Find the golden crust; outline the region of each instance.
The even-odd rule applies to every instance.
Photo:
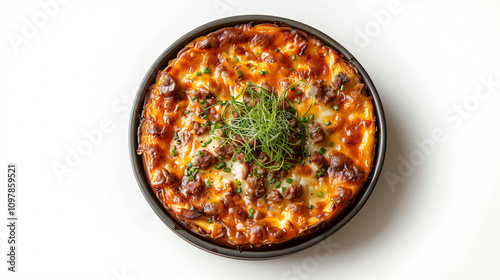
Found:
[[[170,213],[197,233],[216,239],[223,238],[231,244],[275,244],[289,240],[322,223],[333,219],[339,211],[353,199],[364,184],[371,171],[375,144],[375,119],[371,98],[367,96],[356,69],[333,50],[315,38],[295,29],[266,24],[253,26],[248,24],[229,28],[224,28],[199,38],[188,44],[168,66],[159,73],[146,98],[138,133],[140,145],[137,152],[142,155],[151,186]],[[229,158],[219,159],[213,155],[219,146],[218,154],[224,154],[216,140],[208,144],[210,123],[220,122],[222,105],[213,105],[220,101],[225,101],[241,92],[249,81],[281,93],[295,80],[306,80],[313,90],[291,91],[285,97],[292,101],[298,99],[301,103],[294,106],[303,114],[312,102],[310,113],[314,115],[313,130],[321,134],[311,140],[308,147],[312,153],[304,163],[293,166],[286,175],[292,182],[282,179],[280,188],[266,180],[258,180],[263,187],[256,191],[250,187],[255,177],[244,178],[244,172],[258,168]],[[233,167],[229,173],[214,168],[217,162],[225,162]],[[195,175],[187,172],[193,163],[200,166]],[[322,155],[317,153],[322,147],[327,151]]]

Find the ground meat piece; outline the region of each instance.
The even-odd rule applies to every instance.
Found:
[[[290,108],[290,104],[287,100],[283,99],[279,100],[278,103],[277,108],[281,110],[289,109]]]
[[[236,153],[236,157],[241,163],[245,163],[245,154],[243,153],[238,153],[237,155]]]
[[[251,230],[250,228],[252,234],[259,239],[264,239],[267,234],[267,227],[263,224],[257,224],[253,226],[252,225]]]
[[[199,177],[196,179],[192,181],[190,181],[188,176],[184,176],[182,180],[182,186],[186,193],[189,194],[196,196],[202,193],[205,188],[205,185],[203,181]]]
[[[210,91],[204,88],[200,88],[195,90],[194,95],[196,98],[197,99],[202,99],[210,95]]]
[[[287,171],[281,168],[281,169],[271,171],[270,174],[271,180],[274,179],[277,181],[282,179],[286,177],[288,173]]]
[[[289,136],[288,138],[288,142],[293,149],[298,148],[302,146],[302,142],[301,139],[297,138],[296,138],[293,136]]]
[[[247,163],[243,162],[242,174],[242,178],[246,181],[250,173],[251,169],[250,165]]]
[[[267,200],[273,203],[278,203],[282,202],[283,198],[280,191],[276,190],[271,190],[267,196]]]
[[[218,103],[218,100],[215,98],[207,98],[206,101],[206,108],[209,108],[205,111],[211,121],[216,120],[218,123],[221,119],[220,114],[217,113],[217,110],[214,105]]]
[[[320,125],[321,124],[315,123],[311,124],[308,124],[308,128],[311,136],[312,142],[316,144],[324,141],[324,135]]]
[[[201,156],[197,155],[194,159],[193,162],[193,166],[200,166],[201,169],[206,169],[212,165],[213,164],[217,162],[217,158],[209,152],[206,150],[201,150]]]
[[[253,176],[251,177],[250,177],[246,180],[248,185],[247,191],[247,195],[248,195],[253,199],[257,199],[262,197],[265,195],[266,191],[264,184],[264,177],[259,177]]]
[[[162,72],[161,76],[162,82],[158,87],[158,89],[163,96],[169,98],[173,96],[178,92],[179,88],[178,84],[177,83],[172,76],[166,72]]]
[[[349,188],[339,187],[337,190],[338,196],[343,197],[349,199],[352,195],[352,190]]]
[[[264,164],[268,162],[269,161],[269,157],[266,153],[262,152],[261,152],[257,158],[258,161],[262,164]]]
[[[219,42],[219,47],[222,47],[228,44],[236,44],[240,42],[246,41],[248,39],[246,34],[241,30],[236,28],[224,28],[218,30],[212,33],[217,37],[217,38]]]
[[[219,41],[215,35],[214,34],[210,34],[196,44],[196,46],[200,49],[206,49],[215,48],[219,47]]]
[[[319,80],[315,80],[310,84],[312,92],[313,90],[315,97],[316,101],[317,99],[320,103],[325,104],[322,100],[323,100],[324,96],[322,89],[322,85],[324,81],[325,80],[320,79]]]
[[[245,241],[247,237],[245,233],[241,231],[237,231],[235,236],[238,240],[239,242],[243,243],[244,239]]]
[[[244,100],[246,105],[250,107],[253,107],[260,102],[260,98],[255,96],[256,95],[250,95],[247,93],[245,93],[244,96]]]
[[[295,203],[291,203],[289,207],[291,214],[297,215],[304,216],[306,215],[307,211],[306,207],[303,202],[293,202]]]
[[[147,127],[146,132],[154,137],[162,138],[163,136],[167,134],[167,131],[165,126],[162,126],[158,124],[148,121],[149,125]]]
[[[352,159],[338,151],[334,151],[330,158],[330,166],[328,169],[328,173],[331,178],[336,177],[340,177],[347,181],[356,182],[365,177],[364,171],[354,163]]]
[[[249,147],[253,148],[258,144],[257,141],[254,140],[248,137],[247,136],[244,140],[240,135],[235,135],[233,142],[236,147],[242,146],[243,145],[248,144]]]
[[[234,136],[234,141],[233,141],[236,146],[240,146],[244,144],[245,142],[242,136],[241,136],[237,134],[237,135]]]
[[[256,145],[258,145],[258,141],[255,140],[248,137],[246,138],[246,142],[247,142],[249,147],[251,148],[255,148]]]
[[[290,126],[294,127],[298,124],[298,120],[296,118],[292,118],[289,120],[288,121],[290,125]]]
[[[277,61],[275,57],[276,56],[280,55],[278,54],[274,54],[274,52],[263,52],[260,57],[264,63],[272,64],[276,62]]]
[[[320,90],[318,95],[316,96],[319,103],[325,105],[335,99],[336,95],[336,91],[334,90],[332,86],[328,85],[323,85]]]
[[[277,228],[273,229],[272,236],[277,240],[279,240],[285,237],[286,235],[286,231],[282,229],[275,229]]]
[[[341,129],[344,127],[345,122],[345,118],[341,117],[337,115],[334,122],[326,128],[329,133],[334,133],[336,130]]]
[[[164,152],[160,146],[155,144],[153,145],[148,146],[145,148],[145,152],[149,155],[148,159],[150,164],[149,164],[153,169],[157,167],[164,162],[165,158]]]
[[[245,220],[249,214],[244,212],[239,204],[237,204],[237,201],[241,200],[241,195],[237,194],[233,196],[224,196],[222,200],[227,210],[229,215],[233,216],[236,221],[241,222]]]
[[[342,72],[339,72],[335,77],[333,83],[333,88],[336,92],[336,90],[340,90],[341,86],[346,84],[349,80],[347,76]]]
[[[262,166],[255,166],[254,168],[257,172],[257,174],[261,174],[257,176],[261,177],[267,177],[268,171],[267,169]]]
[[[200,135],[206,132],[211,128],[207,126],[202,126],[202,124],[198,122],[194,121],[193,122],[193,128],[196,134],[196,135]]]
[[[180,184],[180,180],[173,174],[171,172],[164,168],[163,167],[161,171],[160,172],[151,183],[155,186],[165,186],[168,188],[176,189],[179,185]]]
[[[332,200],[333,203],[332,204],[331,208],[332,210],[336,209],[340,207],[347,201],[351,198],[352,194],[352,190],[348,188],[345,188],[341,187],[337,189],[337,193],[338,193]]]
[[[261,84],[261,88],[266,91],[270,93],[272,93],[272,89],[265,81]]]
[[[245,55],[246,52],[244,47],[240,45],[236,45],[235,47],[234,45],[234,53],[238,55]]]
[[[191,220],[195,219],[201,216],[202,215],[194,210],[188,209],[181,209],[180,212],[181,216],[186,219]]]
[[[315,94],[315,98],[318,102],[319,103],[325,105],[330,102],[335,98],[336,94],[336,90],[334,90],[332,86],[328,85],[323,85],[324,80],[316,80],[312,82],[311,86],[314,90]]]
[[[251,45],[254,46],[258,45],[259,47],[266,48],[271,42],[272,41],[271,36],[263,34],[258,33],[252,38],[251,43]]]
[[[310,156],[310,162],[315,164],[318,168],[327,168],[328,166],[328,162],[324,156],[320,154],[316,151],[314,151]]]
[[[297,183],[293,183],[291,186],[286,189],[285,195],[288,200],[292,200],[298,198],[300,198],[303,194],[303,189],[302,185]]]
[[[218,103],[218,100],[215,98],[207,98],[206,101],[207,108],[208,107],[212,106]]]
[[[226,143],[226,141],[222,140],[217,144],[220,145],[216,147],[214,151],[217,155],[225,158],[226,159],[231,159],[234,154],[234,151],[232,146],[230,143]]]
[[[232,114],[233,118],[240,118],[246,115],[246,113],[242,110],[236,110],[232,111]]]
[[[207,215],[209,216],[224,217],[227,215],[227,210],[223,202],[221,201],[217,201],[215,202],[206,202],[203,206],[203,212]]]
[[[332,86],[327,84],[323,85],[324,80],[316,80],[311,83],[311,87],[315,90],[315,97],[318,103],[325,105],[333,100],[337,95],[338,90],[340,90],[341,86],[346,84],[349,80],[343,72],[339,72],[335,77],[334,81]]]

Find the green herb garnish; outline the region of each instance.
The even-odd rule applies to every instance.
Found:
[[[219,170],[224,168],[226,167],[226,163],[225,162],[221,162],[219,163],[214,167]]]
[[[249,215],[248,216],[249,218],[253,218],[253,213],[254,215],[255,211],[253,208],[250,208],[249,211]]]
[[[292,102],[285,97],[289,89],[299,84],[310,86],[301,79],[293,83],[280,94],[272,92],[250,82],[246,86],[238,95],[230,98],[223,106],[221,116],[223,121],[212,127],[210,134],[213,138],[223,140],[225,145],[232,145],[235,154],[244,153],[246,162],[253,162],[267,169],[289,168],[302,162],[295,154],[298,147],[299,152],[307,150],[308,142],[310,137],[304,115],[308,113],[314,101],[314,92],[311,88],[312,95],[309,106],[305,113],[301,116],[297,115],[297,110]],[[265,153],[270,158],[266,163],[260,163],[254,153],[257,149]],[[293,129],[288,120],[293,118],[297,119],[297,129]],[[277,107],[279,103],[288,102],[289,108],[285,110]],[[215,133],[215,129],[220,129],[222,133]]]
[[[278,181],[277,185],[276,183],[276,188],[280,188],[282,181]]]

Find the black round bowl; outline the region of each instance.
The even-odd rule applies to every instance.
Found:
[[[387,137],[386,132],[386,126],[383,108],[376,89],[368,74],[356,59],[343,47],[339,43],[320,31],[297,21],[279,17],[262,15],[245,15],[225,18],[213,21],[196,28],[180,38],[164,51],[148,70],[139,88],[133,105],[130,123],[129,140],[130,157],[137,182],[144,196],[160,219],[176,234],[191,244],[208,252],[227,257],[239,259],[266,259],[278,257],[294,253],[318,243],[337,231],[356,215],[372,193],[382,169],[385,155]],[[199,37],[224,27],[228,27],[250,22],[254,24],[269,23],[300,29],[317,38],[343,56],[345,60],[352,63],[358,70],[363,82],[367,88],[367,95],[372,96],[377,126],[374,166],[368,180],[350,205],[343,210],[337,217],[302,236],[283,243],[270,246],[250,247],[237,247],[211,240],[200,236],[185,227],[168,213],[156,196],[149,185],[141,156],[137,155],[138,141],[137,132],[146,93],[148,88],[154,81],[158,71],[166,68],[170,60],[176,58],[178,53],[186,44]]]

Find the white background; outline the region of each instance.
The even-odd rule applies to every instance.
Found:
[[[329,279],[500,279],[500,132],[500,98],[500,5],[497,1],[403,1],[390,4],[390,0],[368,1],[260,1],[238,0],[178,1],[73,1],[63,2],[7,0],[0,3],[0,158],[0,206],[0,279],[180,279]],[[329,251],[312,247],[294,255],[274,260],[253,262],[232,260],[212,255],[190,245],[173,234],[155,215],[138,188],[130,165],[127,141],[130,103],[141,80],[152,63],[176,39],[196,27],[222,17],[241,14],[270,14],[295,19],[325,32],[351,51],[371,75],[384,104],[388,126],[388,148],[384,171],[372,196],[356,217],[328,240]],[[9,162],[18,163],[18,273],[7,272],[6,167]],[[106,128],[90,147],[85,134],[96,132],[104,124]],[[84,146],[84,155],[79,160],[71,153]],[[436,132],[442,136],[431,141]],[[53,166],[59,166],[59,176]],[[57,4],[43,7],[48,2]]]

